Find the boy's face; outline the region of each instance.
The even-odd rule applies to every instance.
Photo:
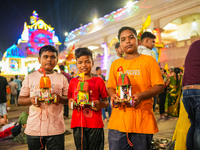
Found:
[[[48,71],[53,71],[53,69],[56,65],[58,60],[56,53],[57,52],[53,52],[47,51],[45,53],[44,51],[41,55],[41,57],[38,57],[39,63],[41,64],[41,68],[44,68],[44,70],[50,72]]]
[[[121,47],[120,45],[118,48],[115,48],[118,55],[122,56],[124,53],[124,52]]]
[[[122,49],[126,54],[130,54],[137,53],[137,49],[138,45],[136,35],[130,30],[125,30],[121,32],[120,37],[120,45]]]
[[[101,69],[98,69],[96,72],[97,75],[101,75],[102,72]]]
[[[164,69],[160,69],[161,73],[162,76],[164,73]]]
[[[77,57],[76,65],[80,73],[84,73],[85,75],[89,75],[91,72],[92,66],[93,68],[94,63],[91,58],[92,57],[88,56],[84,55],[85,56],[82,56],[78,58]]]
[[[153,48],[155,43],[155,39],[147,38],[146,43],[147,41],[146,46],[146,47],[150,49],[151,51]]]

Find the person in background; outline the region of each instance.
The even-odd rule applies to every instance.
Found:
[[[94,76],[99,77],[101,77],[104,81],[105,83],[105,77],[102,73],[101,67],[96,67],[96,74],[94,74]]]
[[[191,124],[187,134],[187,141],[186,139],[187,150],[200,150],[200,74],[199,76],[200,70],[200,40],[196,40],[196,41],[192,43],[190,47],[186,56],[184,67],[184,72],[182,84],[183,88],[183,99],[182,101],[184,105],[186,111]]]
[[[1,90],[0,95],[0,116],[3,116],[4,120],[4,124],[7,124],[8,120],[6,106],[7,101],[6,96],[6,88],[10,88],[9,87],[8,83],[5,77],[1,76],[0,77],[0,92]],[[1,70],[0,72],[1,74]]]
[[[159,106],[160,115],[160,119],[165,118],[165,102],[167,89],[166,85],[167,77],[164,73],[164,69],[162,68],[160,68],[161,73],[165,87],[163,92],[158,95],[160,101]]]
[[[141,45],[138,46],[138,53],[141,54],[147,55],[151,56],[156,59],[155,54],[154,56],[151,50],[153,49],[155,41],[156,36],[150,32],[144,32],[141,36]],[[153,109],[155,113],[155,107],[157,103],[157,96],[155,96],[154,98]]]
[[[14,78],[11,78],[10,83],[9,81],[9,85],[11,90],[11,104],[15,103],[16,106],[18,106],[17,97],[17,93],[18,85],[15,81],[14,83]]]
[[[153,49],[155,41],[156,36],[150,32],[144,32],[141,36],[141,45],[138,46],[138,53],[140,54],[149,55],[153,57],[154,59],[155,57],[152,52],[151,50]]]
[[[15,82],[16,82],[18,86],[17,93],[17,106],[18,104],[18,100],[21,88],[22,82],[21,78],[20,80],[19,77],[20,76],[16,75],[14,81]]]
[[[96,67],[96,74],[93,74],[95,75],[93,76],[100,77],[104,80],[105,83],[105,76],[102,74],[101,67]],[[106,115],[106,113],[105,108],[102,108],[103,121],[106,122],[108,121]],[[107,108],[109,111],[109,118],[111,113],[110,110],[111,110],[109,105]]]
[[[18,120],[18,122],[21,126],[21,130],[19,131],[21,131],[18,135],[14,137],[13,141],[16,142],[25,144],[26,142],[27,144],[26,135],[24,132],[26,127],[28,116],[29,115],[28,112],[22,112]],[[11,132],[13,132],[12,129]]]
[[[179,115],[180,101],[181,93],[182,81],[179,74],[180,73],[180,69],[178,68],[171,69],[173,68],[170,69],[170,74],[171,76],[167,78],[166,85],[167,87],[168,85],[168,90],[167,97],[168,103],[167,101],[168,105],[168,117],[173,117],[175,120]]]
[[[74,72],[71,72],[71,78],[72,80],[75,76]]]
[[[67,73],[64,71],[64,65],[60,65],[59,67],[61,74],[62,74],[67,78],[68,82],[69,83],[71,79],[71,76]]]
[[[105,78],[106,82],[106,86],[109,78],[110,69],[111,65],[115,60],[120,58],[123,57],[124,51],[121,49],[120,44],[118,41],[115,45],[116,54],[115,55],[110,57],[107,64],[106,77]],[[107,108],[109,116],[110,118],[112,108],[111,108],[110,104]],[[110,103],[110,97],[108,99],[109,101],[109,105]]]
[[[71,78],[69,74],[64,71],[64,65],[61,65],[59,66],[60,70],[61,74],[63,74],[67,79],[69,84],[71,79]],[[64,118],[67,119],[69,118],[69,106],[68,105],[64,105]]]
[[[123,57],[124,51],[121,49],[120,44],[118,41],[115,45],[116,55],[110,57],[108,61],[106,73],[106,79],[105,77],[106,83],[106,85],[109,78],[110,69],[111,65],[115,60],[120,58]]]

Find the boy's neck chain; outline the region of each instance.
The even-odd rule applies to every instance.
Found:
[[[45,71],[46,74],[50,74],[54,73],[53,69],[52,71]],[[39,71],[39,72],[43,74],[43,72]]]

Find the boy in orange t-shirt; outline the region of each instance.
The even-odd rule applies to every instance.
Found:
[[[163,79],[162,78],[159,67],[156,61],[153,57],[145,55],[139,54],[137,50],[138,45],[137,40],[137,34],[135,29],[130,27],[122,27],[118,33],[118,40],[119,38],[121,48],[125,51],[125,57],[115,60],[111,66],[109,78],[107,86],[109,95],[112,101],[117,98],[116,90],[118,78],[121,72],[117,69],[122,66],[124,71],[128,76],[130,80],[132,88],[131,90],[132,96],[135,101],[135,107],[130,108],[126,108],[126,112],[122,109],[117,108],[113,108],[108,127],[109,129],[108,139],[109,141],[109,150],[128,150],[132,149],[137,150],[149,150],[152,138],[154,133],[158,132],[158,129],[155,117],[152,109],[153,101],[152,97],[156,96],[163,91],[164,87]]]

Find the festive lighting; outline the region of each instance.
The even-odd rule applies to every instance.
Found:
[[[68,32],[65,32],[65,36],[68,36],[69,35]]]
[[[143,6],[136,5],[134,5],[140,1],[136,1],[132,2],[131,1],[127,4],[129,5],[124,6],[124,7],[110,13],[111,14],[103,15],[105,16],[98,19],[94,19],[93,22],[91,22],[76,29],[71,31],[67,37],[66,36],[65,42],[68,42],[78,37],[79,36],[95,32],[96,31],[101,30],[103,27],[116,21],[120,21],[124,19],[125,18],[132,16],[139,8],[142,9],[146,8],[150,8],[153,6],[144,6],[146,2],[145,0],[143,3],[139,3],[141,4],[139,5],[143,4],[141,5]],[[96,26],[97,20],[99,27],[97,28]]]
[[[103,43],[102,42],[101,47],[104,48],[104,55],[102,61],[103,59],[102,64],[101,68],[103,69],[107,69],[108,55],[108,48],[107,43]]]
[[[100,48],[97,46],[89,46],[87,47],[91,50],[94,50]]]
[[[93,21],[95,24],[98,23],[98,19],[96,18],[94,18]]]
[[[4,54],[3,58],[25,58],[25,56],[21,49],[19,48],[14,44],[15,45],[13,45],[9,48],[8,48]]]

